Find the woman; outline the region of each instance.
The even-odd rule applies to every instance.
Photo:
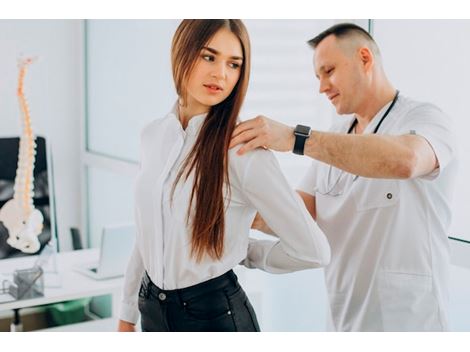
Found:
[[[153,122],[143,130],[141,169],[136,182],[136,245],[127,269],[119,327],[119,331],[133,331],[140,310],[142,331],[259,331],[257,319],[252,307],[232,270],[239,263],[277,273],[322,266],[328,264],[330,253],[327,240],[310,216],[297,194],[291,190],[271,152],[258,150],[240,158],[228,148],[247,89],[250,69],[250,46],[247,32],[241,20],[183,20],[175,33],[172,46],[172,64],[174,81],[179,99],[172,112],[162,119]],[[248,241],[248,234],[257,210],[281,240],[277,241]]]

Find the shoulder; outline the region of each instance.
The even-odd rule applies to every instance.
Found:
[[[238,155],[237,152],[243,145],[239,145],[231,149],[229,149],[228,156],[229,169],[242,183],[249,174],[258,173],[260,174],[269,173],[272,168],[280,169],[277,159],[272,151],[259,148],[244,154],[245,155]]]
[[[400,97],[400,103],[397,107],[397,111],[396,112],[398,116],[397,122],[400,126],[415,125],[430,125],[427,127],[436,126],[441,126],[447,129],[453,129],[453,122],[452,118],[436,105],[428,102],[423,102],[411,99],[407,97]]]
[[[149,139],[153,139],[159,135],[159,134],[164,133],[169,124],[171,120],[175,118],[170,112],[164,117],[155,119],[148,123],[142,128],[140,136],[142,143]]]
[[[429,102],[424,102],[415,100],[405,96],[400,98],[400,106],[399,110],[405,115],[423,115],[441,117],[446,117],[446,114],[436,105]]]
[[[238,155],[237,152],[244,144],[241,144],[229,150],[228,154],[229,164],[235,167],[246,166],[256,161],[263,163],[271,161],[276,159],[273,152],[270,150],[259,148],[248,152],[243,155]]]

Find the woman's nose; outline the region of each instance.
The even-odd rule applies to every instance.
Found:
[[[226,69],[224,64],[223,63],[219,63],[215,65],[214,66],[211,75],[213,77],[217,79],[224,79],[226,74]]]

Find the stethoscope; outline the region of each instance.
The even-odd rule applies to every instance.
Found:
[[[388,115],[394,106],[398,98],[399,94],[399,90],[396,90],[396,93],[392,102],[384,114],[379,121],[372,134],[376,134],[378,131],[382,123]],[[341,171],[335,182],[334,181],[333,186],[329,187],[328,186],[329,190],[325,193],[318,191],[320,194],[327,195],[337,196],[342,194],[342,192],[336,194],[332,194],[332,192],[335,188],[340,180],[342,176],[346,172],[343,170],[339,170]],[[355,118],[349,129],[347,133],[350,134],[359,121]],[[329,169],[327,178],[329,181],[333,169],[333,165],[329,165]],[[352,180],[354,183],[359,177],[359,175],[355,175]]]
[[[391,104],[386,111],[380,120],[376,127],[372,133],[372,134],[376,134],[379,129],[379,128],[384,120],[390,112],[395,104],[398,98],[399,94],[399,90],[396,90],[396,93],[393,100]],[[349,129],[347,133],[350,134],[353,130],[354,129],[358,122],[357,118],[355,118]]]

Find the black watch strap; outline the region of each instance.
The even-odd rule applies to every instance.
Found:
[[[304,155],[304,150],[306,139],[310,137],[311,128],[307,126],[301,125],[297,125],[294,130],[295,140],[293,151],[293,153],[300,155]]]

